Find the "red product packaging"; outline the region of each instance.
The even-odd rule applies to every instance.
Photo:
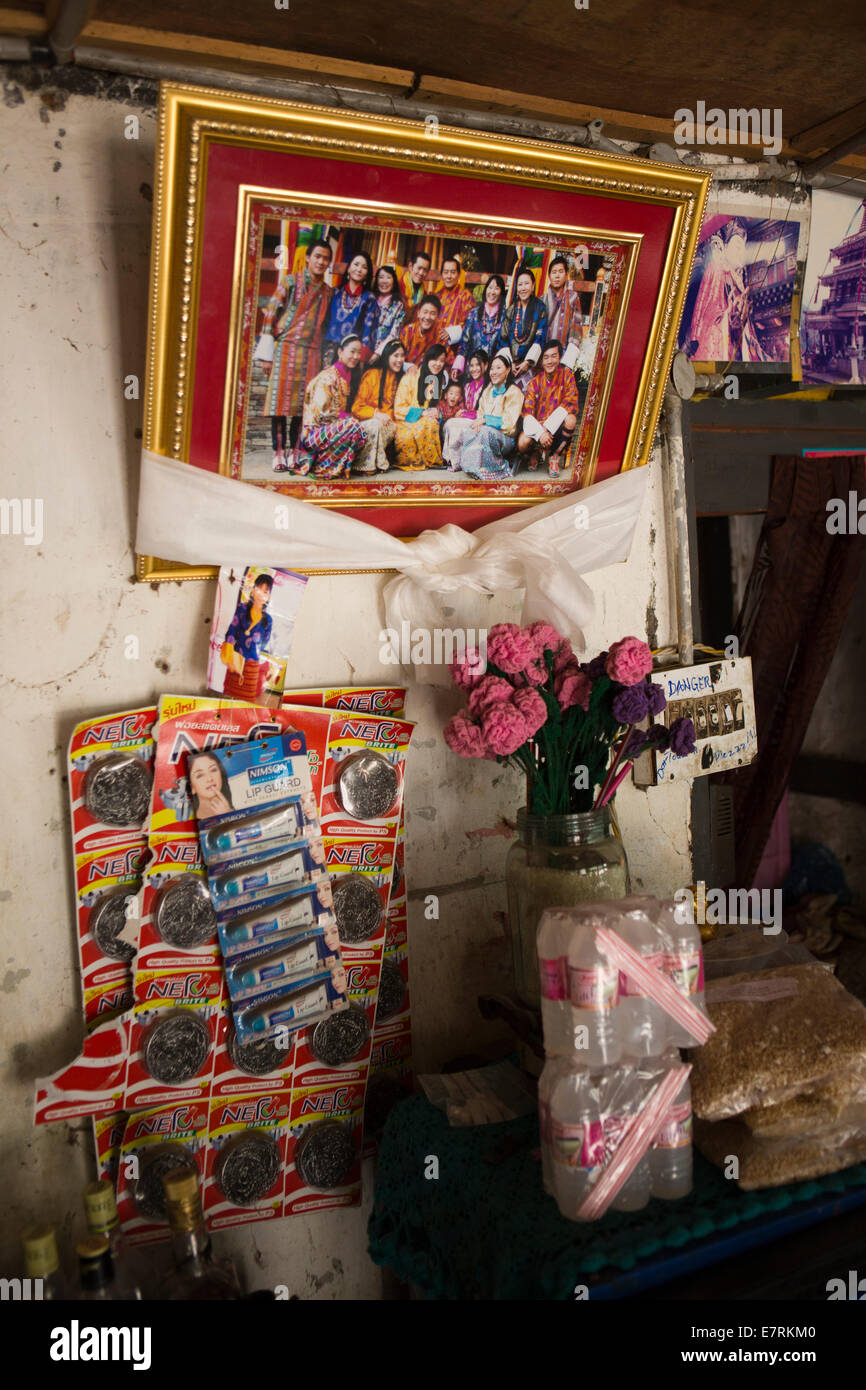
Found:
[[[402,804],[404,763],[414,724],[398,718],[381,719],[360,715],[335,715],[331,719],[321,803],[321,821],[323,834],[340,835],[360,834],[368,838],[395,838]]]
[[[130,1007],[132,982],[131,963],[134,958],[134,947],[120,934],[126,926],[127,904],[140,887],[142,866],[147,856],[146,840],[141,835],[135,843],[116,845],[107,842],[102,850],[78,856],[76,863],[77,926],[85,1020],[87,1026],[102,1020],[110,1007],[116,1012]],[[108,1005],[106,995],[114,1002]]]
[[[317,706],[341,711],[370,714],[380,717],[403,715],[407,687],[374,687],[314,687],[303,690],[283,691],[283,704]]]
[[[297,1036],[294,1067],[294,1086],[299,1089],[337,1084],[341,1082],[363,1081],[366,1077],[370,1059],[381,963],[375,959],[351,963],[345,961],[348,980],[348,995],[354,1020],[348,1024],[345,1015],[335,1022],[324,1020],[301,1031]]]
[[[209,790],[205,782],[207,766],[198,759],[196,775],[199,790],[189,784],[187,762],[189,755],[238,742],[252,741],[297,729],[304,734],[313,789],[319,802],[330,718],[326,711],[306,707],[273,709],[212,698],[165,696],[160,700],[151,817],[151,836],[192,837],[197,836],[196,807],[204,815],[211,813],[207,798]]]
[[[271,1095],[250,1095],[212,1100],[209,1109],[209,1126],[203,1201],[206,1223],[213,1229],[282,1217],[291,1094],[285,1090]]]
[[[147,823],[154,750],[152,731],[156,715],[155,707],[149,707],[86,720],[75,727],[68,747],[68,780],[76,886],[76,922],[85,1024],[92,1027],[108,1014],[129,1007],[131,996],[131,964],[135,944],[117,938],[125,925],[125,899],[139,889],[141,867],[146,857]]]
[[[384,947],[392,872],[394,847],[392,842],[359,837],[326,835],[324,839],[325,865],[331,880],[334,903],[344,960],[379,960]]]
[[[120,1111],[106,1116],[93,1117],[92,1121],[97,1174],[97,1180],[108,1179],[116,1189],[118,1178],[120,1151],[128,1116],[127,1112]]]
[[[291,1088],[297,1033],[291,1033],[284,1039],[266,1038],[252,1043],[240,1044],[231,1021],[231,1003],[225,996],[221,1004],[217,1033],[211,1094],[214,1098],[273,1093]],[[277,1045],[284,1041],[289,1045],[283,1047]]]
[[[408,1021],[392,1029],[377,1030],[373,1040],[365,1102],[364,1131],[364,1157],[374,1152],[389,1114],[398,1103],[412,1094],[414,1087],[411,1032]]]
[[[131,1015],[127,1014],[93,1029],[85,1038],[81,1054],[71,1063],[48,1077],[36,1081],[34,1123],[39,1124],[91,1115],[108,1115],[118,1113],[124,1106],[124,1087],[128,1058]]]
[[[120,1151],[117,1191],[118,1216],[126,1238],[133,1245],[157,1242],[169,1238],[169,1229],[162,1186],[162,1176],[173,1168],[193,1165],[203,1179],[209,1115],[207,1100],[196,1100],[147,1109],[131,1115],[127,1122]]]
[[[219,963],[220,957],[216,915],[212,907],[205,869],[197,840],[173,838],[151,837],[150,860],[145,871],[140,898],[140,925],[136,975],[145,971],[214,966]]]
[[[184,971],[152,971],[137,973],[130,1032],[129,1057],[124,1105],[129,1110],[209,1097],[213,1071],[215,1045],[223,986],[222,970],[218,967],[206,967]]]
[[[95,852],[111,845],[140,843],[146,831],[148,812],[148,789],[151,783],[154,747],[152,730],[157,711],[151,706],[131,711],[93,718],[77,725],[71,737],[68,752],[68,781],[75,856]]]
[[[326,1087],[296,1088],[292,1092],[286,1174],[284,1215],[329,1208],[358,1205],[360,1201],[361,1153],[364,1083],[359,1082]]]

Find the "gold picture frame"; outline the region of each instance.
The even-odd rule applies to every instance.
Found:
[[[461,221],[473,225],[545,226],[573,235],[608,236],[625,247],[625,306],[614,331],[613,353],[604,384],[604,428],[613,409],[622,441],[605,460],[607,475],[648,462],[710,181],[707,170],[663,164],[535,140],[475,132],[431,123],[249,96],[186,85],[163,84],[160,92],[143,429],[144,448],[171,458],[189,460],[204,448],[193,388],[202,342],[223,372],[221,388],[208,429],[213,442],[206,459],[189,465],[227,472],[228,414],[236,385],[239,303],[237,287],[247,233],[249,203],[253,195],[298,192],[289,179],[261,178],[291,156],[293,171],[314,170],[321,184],[298,191],[309,200],[324,199],[340,209],[354,201],[341,190],[340,164],[373,167],[376,181],[399,180],[390,170],[447,175],[456,194],[483,204],[486,189],[491,204],[460,211]],[[525,196],[569,210],[578,194],[583,213],[598,211],[598,222],[503,215],[498,197],[517,204],[521,188]],[[217,569],[139,555],[136,576],[146,582],[214,577]],[[213,284],[216,274],[233,281],[219,343],[210,322],[200,339],[203,283]],[[622,362],[634,383],[608,411],[609,399]],[[213,226],[230,251],[214,270]],[[409,206],[408,198],[369,199],[380,208]],[[219,203],[213,191],[221,177],[233,195]],[[320,186],[334,164],[333,189]],[[445,207],[439,214],[444,225],[455,209]],[[641,329],[630,328],[633,307]],[[220,171],[231,167],[235,185]],[[621,354],[623,333],[629,350]]]

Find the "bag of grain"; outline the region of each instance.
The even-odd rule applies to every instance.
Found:
[[[707,1009],[716,1030],[704,1045],[690,1053],[692,1094],[695,1116],[709,1120],[725,1119],[753,1109],[764,1109],[830,1084],[834,1078],[866,1063],[866,1008],[819,964],[775,968],[756,975],[733,976],[716,983],[707,993]]]

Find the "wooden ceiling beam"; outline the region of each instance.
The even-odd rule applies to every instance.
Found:
[[[823,122],[793,136],[790,142],[792,147],[805,154],[811,154],[821,149],[828,149],[841,143],[866,125],[866,101],[862,101]]]
[[[216,68],[227,73],[238,70],[271,77],[387,93],[407,100],[422,110],[425,102],[435,106],[469,109],[564,124],[585,125],[601,118],[607,137],[645,144],[660,142],[674,144],[674,120],[667,118],[493,88],[372,63],[365,63],[195,35],[92,20],[82,32],[80,43],[97,52],[100,48],[172,62],[188,68]],[[844,152],[850,136],[863,126],[866,102],[862,102],[783,143],[780,157],[808,163],[841,146],[831,171],[841,177],[866,178],[866,155]],[[45,15],[0,6],[0,33],[41,37],[49,31]],[[754,161],[763,157],[760,144],[711,145],[696,143],[692,148]]]
[[[87,24],[80,41],[90,47],[103,47],[158,55],[163,61],[175,59],[183,62],[207,60],[207,66],[238,66],[292,79],[341,84],[388,92],[407,92],[415,77],[411,71],[382,65],[336,59],[252,44],[206,38],[202,36],[96,21]]]

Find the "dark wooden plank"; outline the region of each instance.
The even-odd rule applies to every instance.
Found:
[[[744,399],[733,401],[712,399],[688,403],[684,408],[696,514],[702,516],[754,513],[765,510],[772,458],[777,455],[798,454],[805,448],[846,450],[866,445],[866,397],[859,395],[851,398],[826,401],[769,400],[751,401]]]

